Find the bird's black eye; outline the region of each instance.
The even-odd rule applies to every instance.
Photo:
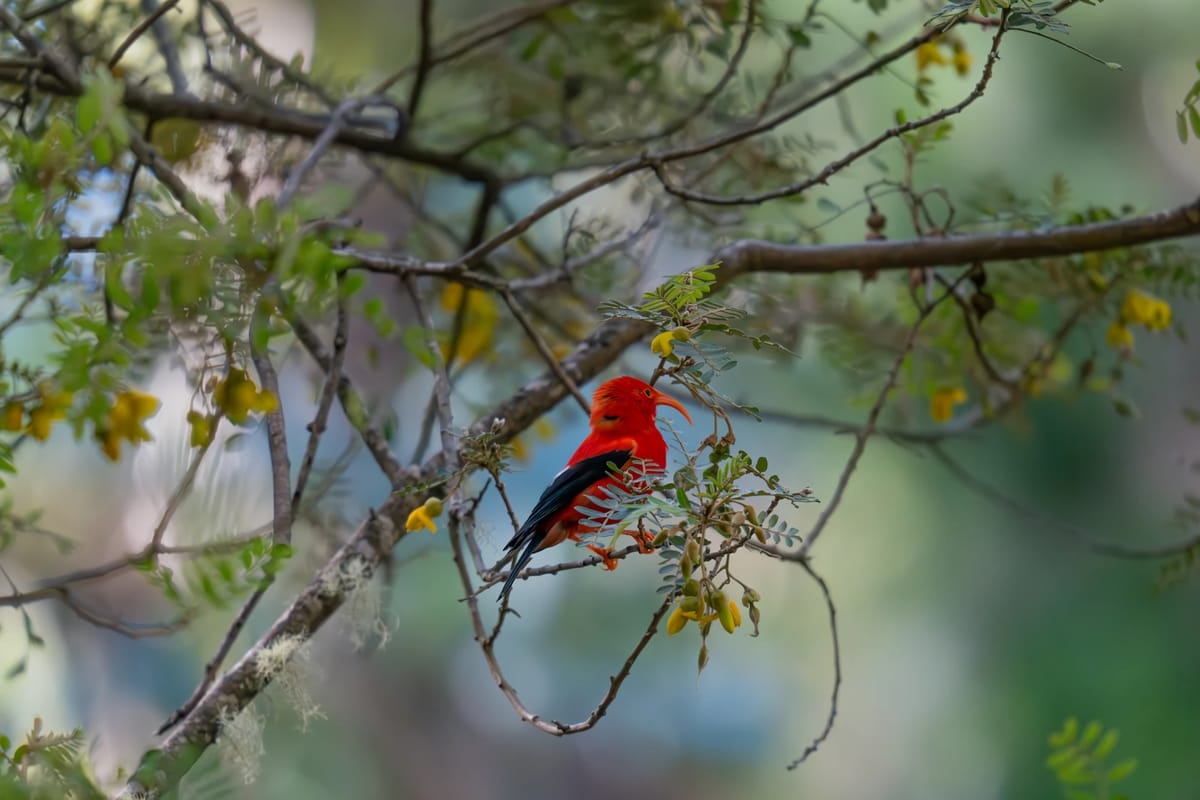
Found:
[[[650,398],[652,395],[652,390],[648,388],[643,391],[645,392],[644,393],[645,397]]]

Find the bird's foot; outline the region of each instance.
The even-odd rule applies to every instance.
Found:
[[[646,532],[638,531],[626,532],[632,537],[636,543],[641,554],[649,554],[654,552],[653,541],[655,537]]]
[[[599,556],[602,560],[604,568],[609,571],[615,570],[618,564],[618,560],[610,556],[612,552],[605,548],[595,545],[587,545],[587,548]]]

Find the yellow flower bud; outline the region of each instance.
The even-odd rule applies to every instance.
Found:
[[[34,438],[40,441],[44,441],[49,437],[54,417],[53,411],[42,404],[33,408],[30,412],[28,431]]]
[[[1106,341],[1113,347],[1125,349],[1132,349],[1134,342],[1133,334],[1129,327],[1120,320],[1115,320],[1109,326],[1106,332]]]
[[[672,332],[668,331],[657,335],[653,338],[650,346],[651,352],[664,358],[668,358],[672,355],[674,347],[674,337]]]
[[[742,616],[740,610],[734,602],[731,600],[727,602],[733,619],[734,627],[739,627],[742,623]]]
[[[930,400],[930,416],[936,422],[942,423],[949,421],[953,416],[955,407],[968,399],[965,390],[960,387],[949,387],[936,390]]]
[[[190,447],[202,447],[207,445],[211,442],[213,430],[212,418],[192,409],[187,415],[186,419],[191,429],[190,434]]]
[[[688,619],[684,615],[681,608],[676,607],[669,616],[667,622],[667,633],[672,636],[680,632],[686,626]]]
[[[945,65],[947,62],[941,51],[939,46],[936,42],[930,41],[918,46],[915,53],[918,71],[922,72],[932,65]]]
[[[427,529],[436,534],[437,527],[435,523],[423,506],[419,506],[411,512],[406,519],[405,526],[406,531],[413,532],[424,529]]]
[[[3,412],[3,429],[9,431],[18,431],[22,428],[24,417],[24,406],[19,402],[15,401],[11,401],[5,405]]]
[[[973,59],[971,55],[962,46],[955,46],[952,58],[952,63],[956,71],[959,76],[964,76],[969,72]]]

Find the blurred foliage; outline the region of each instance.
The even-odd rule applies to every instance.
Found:
[[[1137,759],[1127,758],[1111,764],[1111,757],[1119,741],[1119,732],[1115,729],[1107,729],[1099,722],[1093,720],[1081,729],[1076,717],[1068,717],[1061,729],[1048,737],[1050,753],[1045,763],[1055,774],[1068,800],[1129,800],[1128,795],[1114,791],[1114,785],[1129,777],[1137,768]]]

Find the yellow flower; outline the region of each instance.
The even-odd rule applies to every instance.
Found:
[[[466,290],[462,284],[448,283],[443,290],[439,303],[444,310],[457,314],[461,308],[463,315],[463,321],[455,352],[456,358],[465,364],[491,351],[494,332],[499,319],[499,314],[496,304],[490,295],[483,290],[475,289]],[[442,346],[444,357],[449,351],[449,344]]]
[[[44,441],[49,437],[54,417],[52,412],[43,406],[37,406],[30,411],[30,419],[28,428],[28,432],[36,439],[40,441]]]
[[[673,353],[675,337],[672,331],[666,331],[655,336],[652,341],[650,348],[651,352],[664,358],[670,357]]]
[[[742,623],[742,616],[740,610],[734,601],[730,600],[729,603],[735,627],[739,627]]]
[[[1134,342],[1133,334],[1129,327],[1120,320],[1116,320],[1111,323],[1106,332],[1106,339],[1109,344],[1114,347],[1126,349],[1132,349]]]
[[[556,429],[553,423],[544,416],[535,421],[532,427],[535,434],[541,439],[549,440],[554,438],[556,434]]]
[[[423,504],[412,511],[406,519],[406,530],[411,532],[423,529],[427,529],[436,534],[437,528],[434,519],[443,512],[443,503],[441,499],[434,497],[430,497]]]
[[[155,414],[161,405],[155,396],[128,388],[117,395],[108,416],[108,426],[120,436],[132,442],[149,441],[153,438],[143,425],[144,420]]]
[[[930,402],[930,413],[933,420],[940,423],[948,422],[953,416],[955,407],[967,400],[967,393],[960,387],[938,389],[932,396]]]
[[[189,410],[186,419],[190,427],[190,447],[202,447],[207,445],[211,442],[213,430],[213,418],[194,410]]]
[[[67,409],[73,400],[73,393],[57,391],[50,382],[42,382],[37,388],[40,399],[35,407],[30,410],[29,433],[36,439],[43,441],[49,437],[53,422],[65,418]]]
[[[960,44],[956,44],[953,49],[952,63],[956,71],[959,76],[965,76],[969,72],[973,59],[969,52]]]
[[[947,61],[941,52],[939,44],[933,41],[930,41],[918,46],[915,52],[918,72],[923,72],[931,65],[946,65]]]
[[[672,636],[680,632],[686,626],[688,619],[680,607],[676,606],[668,618],[667,623],[667,633]]]
[[[213,402],[233,424],[243,424],[248,418],[250,413],[270,413],[278,408],[278,399],[273,393],[259,390],[243,368],[233,368],[225,378],[218,383],[213,392]]]
[[[15,401],[11,401],[4,406],[3,415],[3,429],[9,431],[20,431],[23,425],[24,411],[24,406],[19,402]]]
[[[1120,309],[1120,320],[1125,323],[1133,323],[1140,324],[1151,330],[1164,330],[1170,325],[1171,317],[1171,309],[1169,303],[1135,289],[1128,292],[1122,302]]]
[[[160,406],[159,400],[154,396],[132,389],[128,389],[121,392],[116,396],[105,420],[97,426],[96,437],[104,454],[111,460],[115,461],[119,459],[122,439],[136,445],[144,441],[151,441],[152,437],[144,425],[144,421],[157,412]]]

